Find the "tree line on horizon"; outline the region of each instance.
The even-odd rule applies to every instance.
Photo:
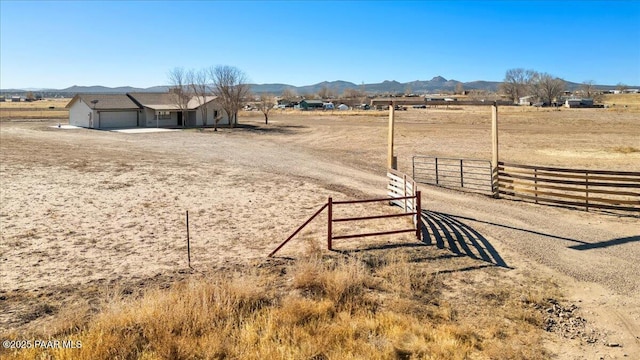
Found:
[[[252,98],[252,102],[264,115],[267,125],[269,113],[276,103],[276,95],[268,93],[252,94],[247,75],[241,70],[236,67],[227,65],[219,65],[200,69],[192,69],[186,70],[181,67],[175,67],[168,72],[168,78],[170,86],[169,91],[178,107],[183,113],[187,111],[188,104],[194,97],[198,101],[203,120],[203,126],[207,126],[207,107],[203,106],[207,101],[207,96],[216,96],[221,107],[226,113],[229,119],[229,126],[234,127],[237,123],[238,113],[248,99]],[[565,81],[548,73],[522,68],[514,68],[506,71],[503,81],[499,86],[498,93],[507,97],[514,103],[518,103],[520,98],[531,95],[536,101],[549,105],[557,102],[564,93],[567,87]],[[365,88],[347,88],[340,94],[327,86],[323,86],[314,94],[305,94],[304,99],[357,99],[360,103],[364,103],[368,97]],[[586,81],[581,84],[579,91],[583,97],[590,98],[597,97],[600,93],[597,89],[594,81]],[[483,96],[487,95],[486,91],[465,91],[462,83],[457,83],[453,94],[465,94]],[[278,98],[287,101],[294,101],[299,97],[293,89],[285,88]],[[222,116],[214,118],[214,131],[217,131],[217,125]],[[407,87],[403,95],[411,95],[411,88]],[[618,89],[626,88],[625,84],[618,84]]]
[[[195,99],[202,105],[206,102],[207,96],[216,96],[221,107],[229,118],[229,127],[237,126],[237,114],[246,102],[250,101],[254,108],[262,111],[267,125],[270,111],[279,99],[289,103],[304,99],[341,99],[352,103],[365,104],[371,96],[364,85],[339,90],[323,84],[317,91],[299,95],[295,89],[286,87],[280,94],[260,92],[253,94],[246,74],[235,66],[219,65],[206,68],[185,70],[181,67],[175,67],[168,72],[169,90],[178,108],[184,113],[190,100]],[[558,101],[568,87],[575,89],[575,83],[568,83],[560,78],[544,72],[540,72],[530,69],[514,68],[506,71],[504,78],[496,91],[474,89],[464,90],[464,83],[458,82],[453,90],[444,93],[458,95],[466,95],[471,99],[485,99],[489,96],[506,96],[514,103],[518,103],[521,97],[531,96],[533,101],[549,105]],[[577,90],[579,95],[600,102],[602,92],[592,80],[582,82]],[[380,94],[376,96],[414,96],[410,84],[406,84],[403,92]],[[33,91],[24,91],[24,101],[34,101],[44,98],[43,94]],[[207,126],[207,107],[199,106],[203,116],[204,126]],[[619,91],[627,90],[628,86],[619,82],[615,88]],[[217,116],[214,120],[214,130],[217,131],[217,125],[222,116]]]
[[[170,85],[169,91],[176,99],[176,105],[185,112],[187,104],[194,96],[203,105],[206,101],[206,95],[216,95],[222,108],[229,117],[229,123],[231,127],[237,124],[238,112],[243,106],[243,102],[250,97],[251,91],[247,76],[243,71],[233,66],[225,65],[220,65],[207,68],[186,70],[179,66],[169,71],[168,78]],[[530,69],[514,68],[506,71],[503,81],[499,86],[498,93],[509,98],[514,103],[518,103],[521,97],[530,96],[540,102],[550,105],[559,100],[567,88],[566,82],[560,78],[544,72],[540,72]],[[367,94],[365,88],[346,88],[339,94],[327,86],[323,86],[314,94],[305,94],[304,98],[329,99],[341,98],[346,99],[357,99],[362,103],[366,102]],[[275,103],[276,95],[268,93],[262,93],[253,96],[254,104],[264,115],[267,125],[269,112]],[[587,98],[594,98],[600,93],[597,89],[594,81],[589,80],[582,83],[579,90],[580,94]],[[291,101],[299,97],[293,89],[285,88],[279,98],[287,101]],[[465,91],[462,83],[457,83],[453,94],[469,94]],[[206,107],[200,106],[204,121],[206,127]],[[471,95],[486,96],[486,91],[480,91],[481,95],[470,91]],[[411,89],[408,85],[403,95],[411,95]],[[618,84],[618,89],[625,89],[624,84]],[[217,118],[213,126],[217,124]]]

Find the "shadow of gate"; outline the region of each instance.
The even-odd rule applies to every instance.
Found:
[[[457,255],[464,255],[476,259],[482,260],[500,267],[508,267],[506,263],[487,239],[476,230],[453,217],[447,214],[426,210],[422,210],[423,230],[422,238],[424,243],[431,245],[435,244],[439,248],[444,249],[448,249]]]

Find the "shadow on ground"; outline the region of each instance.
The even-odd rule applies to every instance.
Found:
[[[257,133],[261,133],[286,134],[290,134],[294,133],[298,130],[307,128],[307,126],[301,125],[278,125],[268,124],[258,126],[249,124],[237,124],[234,128]]]
[[[538,236],[576,243],[575,245],[568,246],[569,249],[578,250],[580,251],[611,247],[640,241],[640,235],[629,236],[629,237],[618,238],[602,241],[592,243],[582,240],[560,236],[528,229],[521,228],[485,221],[469,217],[440,213],[436,213],[449,219],[466,220],[513,230],[519,231]]]
[[[431,211],[422,211],[422,217],[423,221],[422,236],[423,241],[414,243],[379,244],[356,249],[344,250],[333,250],[346,255],[373,251],[398,250],[416,250],[421,253],[413,251],[410,262],[422,262],[458,258],[469,258],[485,262],[452,270],[442,270],[438,272],[453,272],[466,271],[496,266],[506,268],[510,268],[497,251],[485,237],[476,230],[457,219],[452,215]],[[419,249],[434,246],[440,249],[450,250],[450,254],[423,252]]]
[[[438,248],[450,250],[453,254],[460,256],[467,256],[474,259],[478,259],[497,266],[504,267],[508,267],[506,263],[486,238],[476,230],[452,216],[448,214],[425,210],[423,213],[423,242],[428,245],[436,245]]]
[[[569,248],[576,250],[588,250],[613,246],[620,245],[627,243],[640,241],[640,236],[632,236],[628,237],[620,238],[594,243],[582,243],[584,244],[570,246]]]

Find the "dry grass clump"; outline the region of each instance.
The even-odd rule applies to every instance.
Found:
[[[390,253],[355,255],[322,255],[318,249],[313,249],[304,258],[291,265],[267,265],[283,267],[278,271],[258,269],[179,283],[170,289],[150,290],[140,297],[126,296],[119,290],[105,302],[101,312],[88,321],[84,316],[75,315],[60,320],[60,326],[35,338],[69,339],[82,342],[82,349],[73,349],[0,351],[2,359],[270,359],[470,359],[541,359],[548,356],[541,348],[538,319],[527,304],[542,299],[539,295],[527,295],[524,302],[520,293],[498,286],[486,286],[455,304],[442,295],[447,288],[444,277],[405,253]]]
[[[612,148],[612,151],[617,153],[628,154],[640,152],[640,149],[634,147],[628,146],[620,146]]]

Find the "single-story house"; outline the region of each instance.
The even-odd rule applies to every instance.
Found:
[[[219,118],[218,125],[228,124],[228,117],[216,100],[215,96],[198,97],[194,96],[184,105],[180,106],[176,97],[170,93],[127,93],[125,94],[76,94],[66,106],[69,110],[69,121],[70,125],[96,129],[138,127],[187,127],[202,126],[206,115],[206,126],[212,126],[215,118]]]
[[[324,107],[324,102],[321,100],[307,99],[305,99],[299,102],[299,108],[303,110],[323,109]]]
[[[529,106],[533,104],[535,102],[536,98],[535,96],[531,95],[527,96],[521,97],[520,96],[518,104],[521,105]]]
[[[579,98],[569,98],[571,99],[566,99],[564,105],[569,108],[589,108],[594,106],[594,104],[593,99]]]

